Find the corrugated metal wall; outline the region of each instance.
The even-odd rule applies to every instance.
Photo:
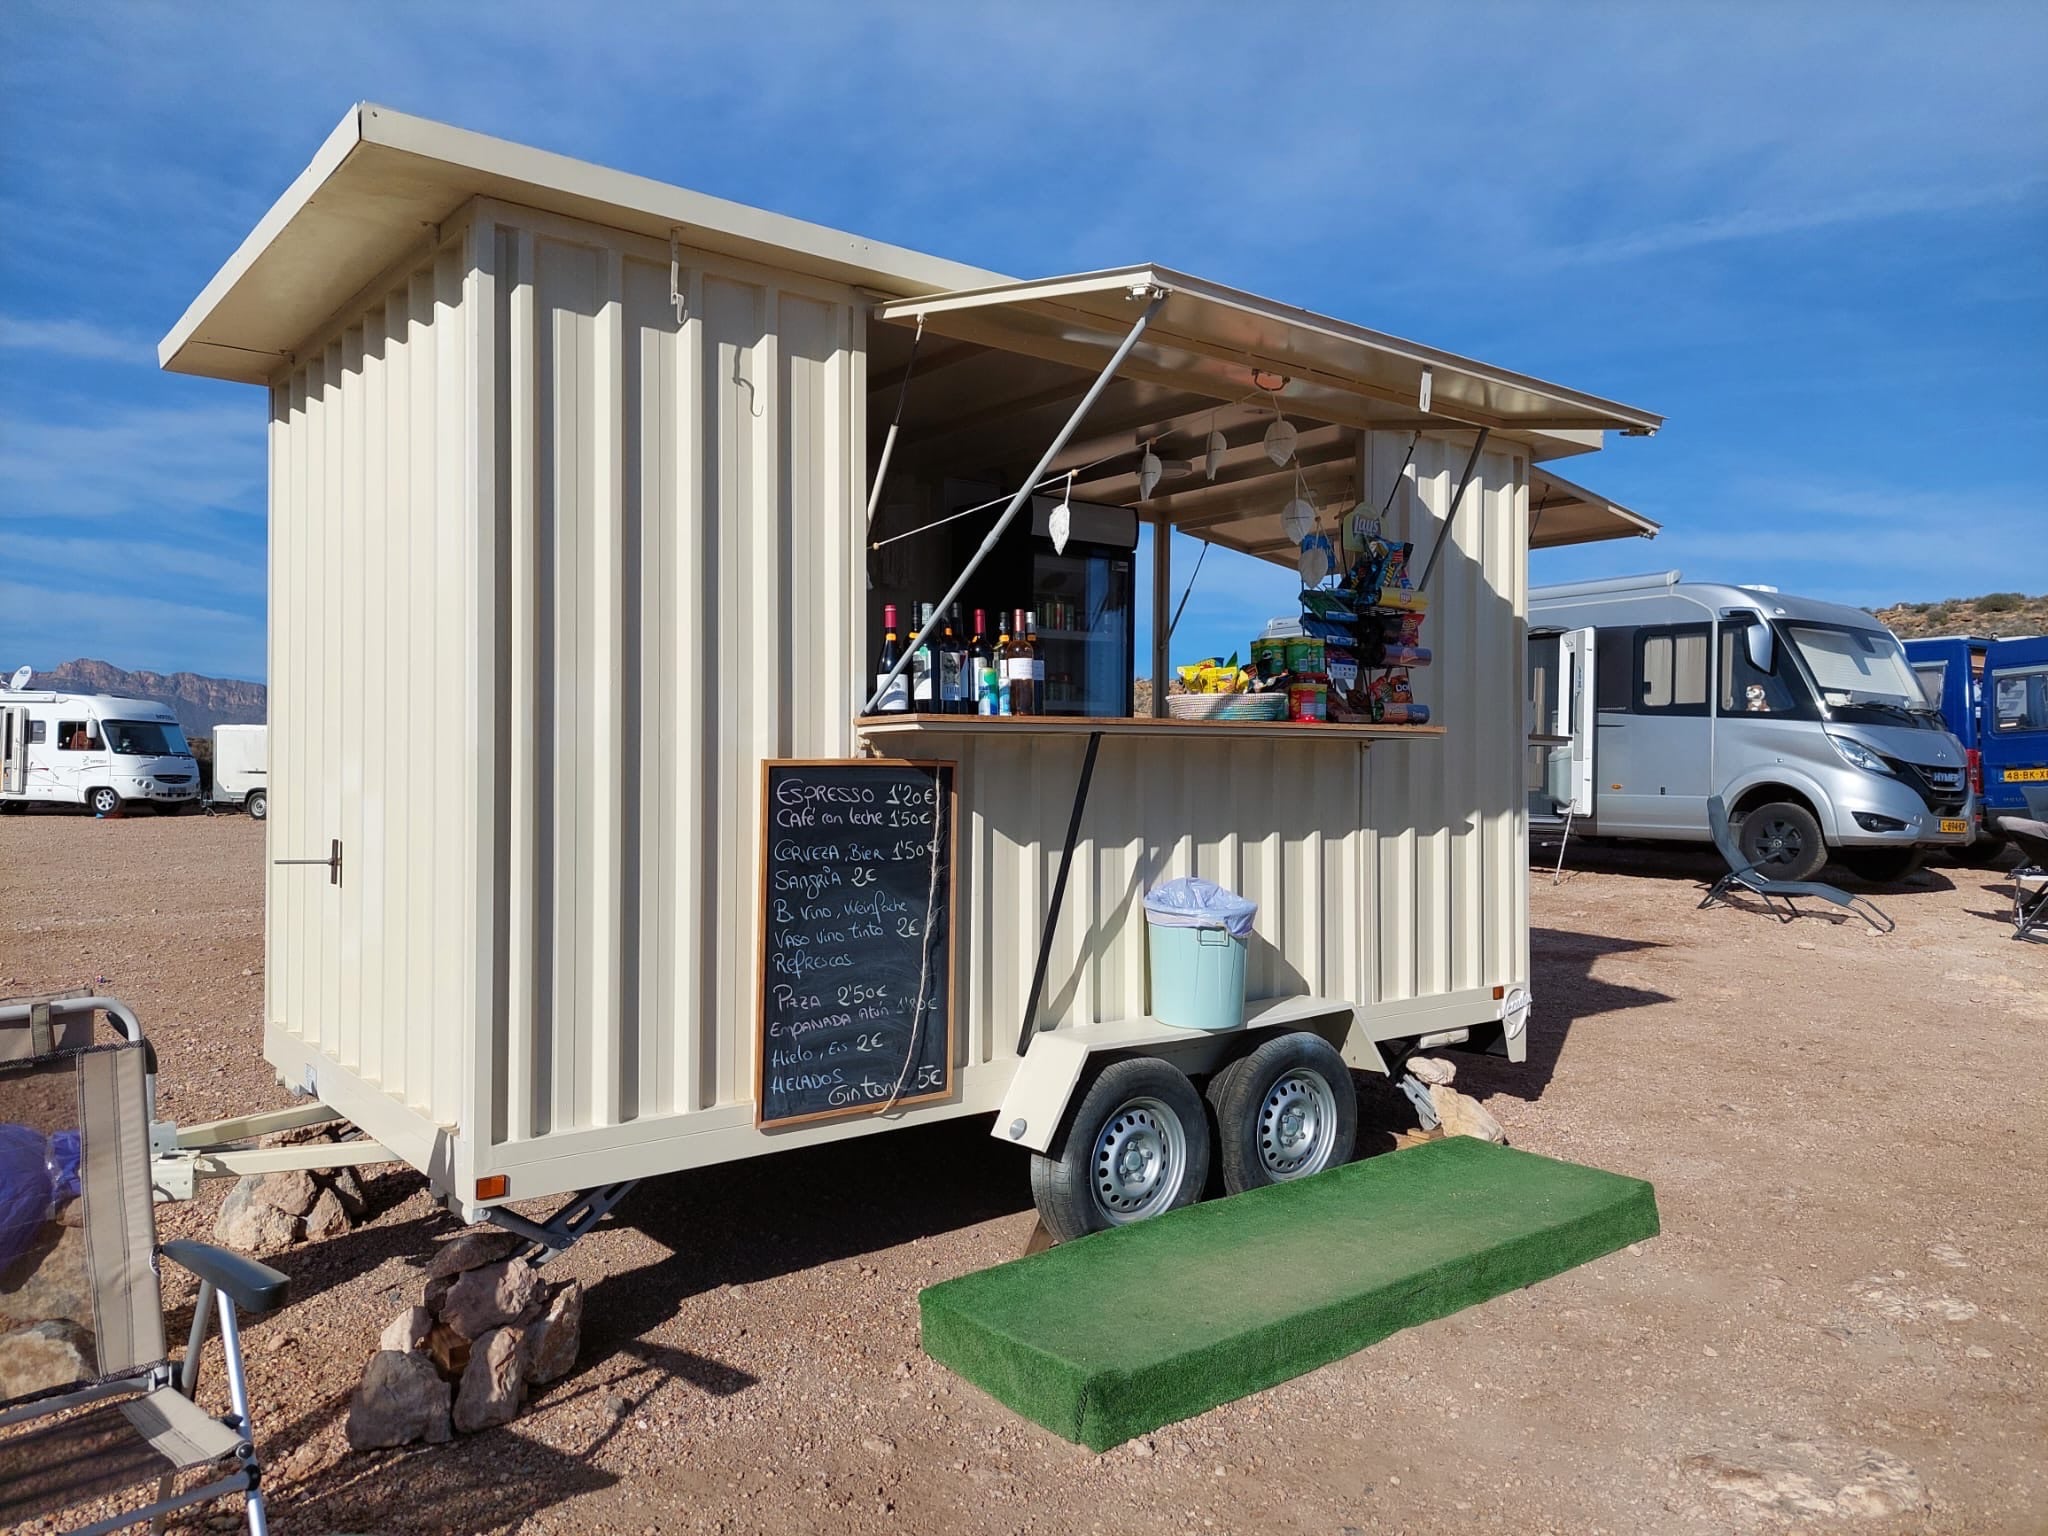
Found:
[[[752,1099],[763,758],[850,755],[862,469],[856,425],[863,315],[851,291],[683,254],[674,302],[668,253],[650,241],[498,207],[492,244],[498,395],[485,423],[505,435],[495,515],[508,578],[498,631],[508,792],[502,1002],[493,1009],[490,1139],[514,1142]]]
[[[341,1066],[373,1094],[356,1109],[383,1136],[462,1134],[446,1183],[495,1167],[516,1170],[515,1197],[740,1155],[751,1147],[763,758],[851,756],[861,674],[864,303],[848,289],[689,253],[640,238],[484,201],[277,380],[272,407],[272,856],[316,856],[343,839],[348,876],[337,890],[316,865],[270,871],[271,1032]],[[1441,662],[1415,679],[1448,736],[1377,745],[1106,740],[1047,988],[1046,1014],[1067,1023],[1146,1011],[1142,890],[1177,873],[1213,877],[1261,902],[1250,988],[1397,1005],[1526,980],[1524,848],[1520,836],[1525,463],[1488,454],[1437,576],[1426,637]],[[1084,739],[989,743],[934,739],[961,761],[963,797],[957,1059],[969,1071],[959,1112],[989,1103],[1014,1046]],[[1466,451],[1457,439],[1420,444],[1409,472],[1424,503],[1442,508]],[[1373,436],[1366,473],[1382,498],[1407,440]]]
[[[1378,920],[1372,1002],[1392,1003],[1527,981],[1527,861],[1521,776],[1525,750],[1526,460],[1512,451],[1483,454],[1432,581],[1422,639],[1433,651],[1433,665],[1411,672],[1414,693],[1447,732],[1442,738],[1371,750],[1365,820],[1374,837]],[[1393,501],[1386,532],[1413,542],[1418,577],[1470,451],[1470,439],[1421,439],[1405,474],[1411,487]],[[1406,434],[1371,434],[1366,478],[1374,504],[1384,504],[1407,449]]]
[[[267,875],[269,1028],[332,1060],[435,1123],[454,1123],[462,1100],[462,1032],[425,1027],[424,1020],[466,1018],[468,1002],[470,824],[462,814],[471,774],[461,751],[472,630],[467,449],[473,356],[463,308],[467,269],[460,237],[391,278],[334,334],[311,349],[272,387],[270,445],[270,857],[325,857],[332,839],[343,841],[345,879],[337,889],[320,866],[272,866]]]
[[[1048,974],[1041,1019],[1069,1024],[1142,1017],[1148,1012],[1143,893],[1164,880],[1190,875],[1211,879],[1258,902],[1259,911],[1248,961],[1248,992],[1253,998],[1304,994],[1346,999],[1363,997],[1369,839],[1362,823],[1365,782],[1364,752],[1356,741],[1207,743],[1109,735],[1101,748]],[[1055,878],[1087,738],[1059,736],[1007,740],[955,737],[962,795],[956,1060],[970,1065],[1014,1056],[1048,900]]]

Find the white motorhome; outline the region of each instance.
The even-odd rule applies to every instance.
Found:
[[[211,799],[214,804],[241,804],[251,818],[259,821],[267,818],[267,726],[260,724],[222,724],[214,728]]]
[[[1723,797],[1745,856],[1779,879],[1808,880],[1833,856],[1864,879],[1895,880],[1912,871],[1929,848],[1967,846],[1977,813],[1962,748],[1927,703],[1897,638],[1869,613],[1759,587],[1686,581],[1675,571],[1530,589],[1528,650],[1534,741],[1545,756],[1530,785],[1532,824],[1568,822],[1587,835],[1707,842],[1709,796]]]
[[[142,804],[173,812],[198,801],[198,767],[172,709],[157,701],[106,695],[75,694],[15,687],[0,692],[0,808],[39,803],[81,805],[101,815]]]

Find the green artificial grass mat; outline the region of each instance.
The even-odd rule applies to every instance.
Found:
[[[1357,1162],[1308,1178],[1194,1206],[929,1287],[920,1296],[923,1349],[931,1356],[1028,1419],[1096,1451],[1310,1371],[1406,1328],[1534,1283],[1659,1232],[1653,1189],[1647,1182],[1456,1136]]]

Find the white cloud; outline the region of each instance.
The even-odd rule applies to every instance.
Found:
[[[261,613],[241,613],[203,605],[143,597],[112,599],[90,584],[68,588],[51,588],[0,580],[0,657],[7,670],[24,661],[43,669],[80,656],[91,656],[129,669],[190,670],[210,675],[262,680],[266,664],[265,622]]]
[[[229,509],[261,515],[266,477],[266,413],[261,395],[251,390],[236,404],[151,407],[97,403],[78,408],[79,420],[40,421],[17,414],[0,421],[0,517],[132,518],[144,520],[177,518],[196,511]]]
[[[146,338],[109,329],[92,322],[75,319],[36,320],[0,316],[0,348],[92,361],[115,361],[155,366],[155,348]]]
[[[210,536],[198,545],[124,536],[91,538],[10,531],[4,542],[10,570],[56,585],[113,585],[116,589],[194,587],[205,593],[261,600],[267,592],[266,549],[258,537],[229,541]]]

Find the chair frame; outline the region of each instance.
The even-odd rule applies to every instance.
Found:
[[[1820,882],[1772,880],[1741,855],[1722,796],[1716,795],[1708,799],[1708,816],[1715,847],[1730,869],[1712,884],[1697,910],[1709,909],[1737,890],[1760,898],[1769,913],[1785,924],[1806,914],[1796,904],[1795,898],[1821,899],[1862,918],[1881,934],[1893,933],[1897,924],[1868,897]]]
[[[2002,816],[1997,823],[1997,831],[2020,849],[2024,862],[2011,873],[2013,884],[2013,941],[2026,940],[2038,935],[2048,936],[2048,822]]]
[[[237,1437],[236,1451],[213,1466],[231,1465],[225,1474],[178,1495],[172,1491],[182,1469],[174,1467],[159,1475],[155,1500],[70,1531],[67,1536],[100,1536],[148,1521],[152,1532],[161,1532],[168,1515],[242,1492],[251,1536],[268,1536],[268,1524],[241,1342],[240,1315],[260,1315],[285,1303],[289,1284],[287,1276],[234,1251],[190,1239],[157,1243],[151,1230],[151,1252],[184,1268],[200,1281],[183,1359],[175,1363],[167,1358],[128,1375],[98,1381],[0,1409],[0,1430],[34,1423],[86,1405],[172,1390],[195,1401],[206,1343],[216,1325],[222,1339],[231,1412],[220,1419]],[[113,1000],[75,995],[0,1000],[0,1028],[28,1026],[37,1044],[49,1044],[51,1019],[106,1011],[130,1040],[147,1048],[132,1012]],[[61,1045],[29,1056],[28,1061],[50,1061],[77,1053],[77,1044]],[[148,1100],[153,1100],[154,1072],[150,1070]],[[65,1505],[43,1513],[61,1513]]]

